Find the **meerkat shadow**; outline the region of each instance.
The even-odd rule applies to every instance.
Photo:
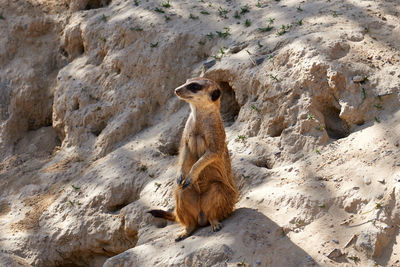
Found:
[[[252,208],[241,207],[237,209],[227,218],[221,221],[223,227],[217,232],[213,232],[210,226],[200,228],[193,233],[193,236],[211,238],[216,237],[223,240],[231,240],[231,247],[236,253],[234,254],[253,255],[254,259],[247,259],[255,262],[259,261],[264,262],[276,258],[280,258],[279,262],[279,266],[302,266],[305,264],[314,264],[313,258],[289,239],[282,227],[262,213]],[[282,259],[282,251],[286,251],[284,254],[295,256]]]

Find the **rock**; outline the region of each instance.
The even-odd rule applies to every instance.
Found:
[[[363,250],[370,256],[375,257],[379,257],[383,252],[385,248],[390,242],[393,238],[393,235],[396,229],[387,225],[381,222],[380,224],[380,228],[375,227],[371,227],[365,230],[362,230],[356,241],[356,248]]]
[[[371,178],[367,176],[364,177],[364,182],[366,185],[370,185],[371,183]]]
[[[336,248],[334,249],[326,256],[330,259],[335,260],[343,255],[340,249]]]
[[[393,180],[396,182],[400,182],[400,172],[396,173],[393,175]]]
[[[364,76],[357,75],[359,76],[354,76],[352,80],[354,81],[352,82],[359,83],[361,82],[364,81]]]
[[[212,67],[216,64],[216,59],[210,59],[210,60],[203,62],[203,65],[205,69],[206,70]]]
[[[257,58],[255,61],[256,65],[259,65],[263,63],[265,59],[265,57],[260,57],[262,58]]]
[[[348,38],[349,41],[355,42],[359,42],[363,40],[364,38],[364,34],[360,32],[355,32],[357,33],[351,33],[349,37]]]

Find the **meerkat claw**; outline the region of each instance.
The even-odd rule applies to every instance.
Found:
[[[213,231],[216,232],[222,229],[223,226],[222,223],[217,222],[219,223],[214,224],[211,226]]]
[[[184,175],[182,174],[181,173],[177,179],[177,184],[180,185],[181,185],[184,179]]]
[[[190,185],[191,183],[191,181],[192,179],[188,177],[185,181],[182,186],[182,189],[184,189]]]

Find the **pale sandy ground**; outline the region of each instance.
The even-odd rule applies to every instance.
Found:
[[[161,7],[162,1],[100,1],[0,0],[0,65],[0,266],[167,266],[400,266],[399,228],[400,220],[400,67],[400,3],[396,1],[171,1],[171,7]],[[190,77],[204,75],[219,82],[224,90],[222,109],[235,176],[241,195],[234,214],[223,222],[224,228],[216,234],[208,226],[199,230],[191,237],[179,243],[173,242],[181,226],[154,219],[145,212],[151,208],[173,209],[174,203],[172,193],[175,185],[177,144],[189,108],[173,95],[173,89]]]

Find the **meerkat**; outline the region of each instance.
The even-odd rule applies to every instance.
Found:
[[[179,152],[178,176],[175,191],[175,208],[173,213],[161,210],[153,210],[149,211],[153,216],[179,222],[186,228],[174,241],[180,241],[191,235],[198,227],[210,224],[213,231],[219,231],[222,227],[221,221],[232,213],[238,198],[238,191],[234,180],[229,153],[226,142],[226,136],[220,112],[220,100],[222,92],[217,83],[209,79],[203,78],[194,78],[188,80],[182,85],[175,89],[175,94],[181,99],[189,103],[191,110],[182,135]]]

